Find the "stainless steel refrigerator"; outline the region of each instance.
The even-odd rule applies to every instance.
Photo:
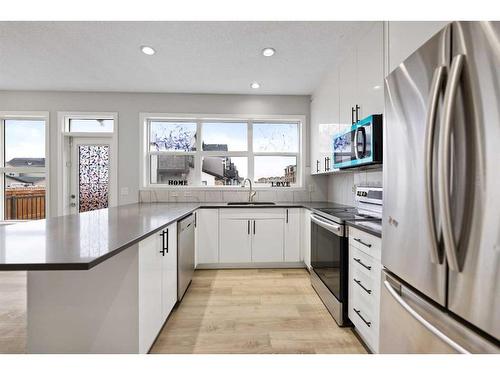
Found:
[[[383,172],[384,196],[382,252],[383,271],[381,301],[380,346],[381,353],[407,353],[500,352],[500,47],[500,22],[456,22],[449,25],[423,45],[388,76],[385,83],[384,166]]]

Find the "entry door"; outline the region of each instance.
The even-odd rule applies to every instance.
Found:
[[[112,143],[111,138],[75,138],[71,140],[70,185],[69,193],[70,211],[72,214],[100,209],[115,205],[116,195],[115,189],[116,183],[116,161],[113,154]]]

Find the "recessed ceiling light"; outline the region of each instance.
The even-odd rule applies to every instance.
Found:
[[[269,47],[262,49],[262,55],[266,57],[269,57],[274,55],[276,51],[275,50],[274,48]]]
[[[144,54],[149,55],[154,55],[156,51],[151,47],[149,46],[141,46],[141,50]]]
[[[257,82],[252,82],[254,83],[250,83],[252,84],[250,85],[252,89],[256,89],[260,88],[260,84]]]
[[[382,88],[380,85],[377,85],[373,87],[374,90],[378,90]]]

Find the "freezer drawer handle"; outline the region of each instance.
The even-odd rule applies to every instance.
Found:
[[[407,303],[404,300],[394,289],[388,280],[384,280],[384,285],[390,294],[410,315],[420,323],[428,330],[448,345],[458,352],[464,354],[469,354],[469,352],[457,343],[452,340],[437,328],[430,323],[426,320],[420,315]]]
[[[366,292],[369,294],[373,293],[372,292],[372,290],[368,289],[363,285],[361,281],[354,278],[353,280]]]
[[[371,244],[365,242],[358,238],[352,238],[356,241],[369,248],[373,247],[372,246]]]
[[[360,258],[353,258],[354,262],[355,261],[364,267],[369,270],[371,270],[372,267],[364,264],[361,260]]]
[[[361,311],[354,308],[353,309],[354,311],[360,318],[368,327],[371,327],[371,322],[366,320],[361,314]]]

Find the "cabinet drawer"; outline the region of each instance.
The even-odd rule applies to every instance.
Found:
[[[350,265],[349,274],[349,283],[352,284],[352,289],[353,293],[360,296],[368,305],[374,307],[379,305],[380,286],[380,282],[364,273],[351,261]]]
[[[362,300],[355,297],[350,299],[348,304],[349,306],[349,313],[348,311],[349,318],[370,348],[375,352],[378,352],[379,328],[378,319],[374,312],[367,309]]]
[[[381,257],[381,239],[365,232],[349,226],[349,244],[355,247],[376,259],[380,261]]]
[[[381,265],[377,260],[367,255],[355,247],[351,245],[349,247],[349,263],[352,264],[353,270],[364,275],[374,281],[380,282]]]
[[[220,219],[278,219],[284,219],[286,214],[285,209],[281,208],[239,208],[225,208],[219,210]]]

